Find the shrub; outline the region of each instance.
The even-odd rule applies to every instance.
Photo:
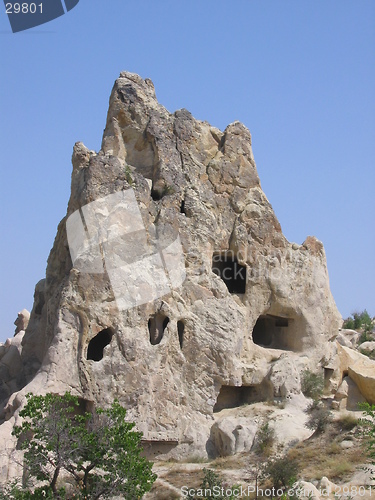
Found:
[[[125,178],[129,185],[133,185],[134,184],[134,180],[132,175],[132,171],[129,165],[125,165],[124,169],[125,177]]]
[[[318,374],[306,369],[302,374],[301,386],[303,394],[307,397],[310,397],[314,399],[318,399],[322,395],[324,387],[324,378],[322,374]]]
[[[329,423],[331,422],[332,418],[331,412],[320,402],[316,400],[307,407],[306,411],[309,415],[309,418],[305,425],[308,428],[314,431],[319,433],[324,431]]]
[[[268,462],[265,466],[263,470],[263,477],[270,478],[272,482],[275,489],[278,489],[281,485],[281,487],[286,488],[293,485],[296,481],[299,473],[299,468],[296,460],[292,459],[288,457],[282,457]]]
[[[270,427],[268,421],[261,426],[256,435],[256,448],[262,453],[268,456],[270,452],[275,440],[275,430]]]
[[[343,431],[349,431],[353,429],[353,428],[357,426],[358,422],[357,418],[354,417],[350,415],[342,415],[337,421],[337,423]]]

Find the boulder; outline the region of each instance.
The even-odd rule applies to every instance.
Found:
[[[364,355],[354,350],[338,344],[338,353],[341,373],[347,373],[352,381],[354,381],[363,397],[371,404],[375,404],[375,362]]]
[[[367,401],[360,391],[356,383],[349,376],[345,376],[343,380],[335,395],[335,400],[340,402],[339,408],[354,411],[359,410],[358,404]]]
[[[366,353],[370,353],[375,351],[375,341],[368,341],[364,342],[358,346],[358,350],[361,352],[363,351]]]
[[[299,372],[295,365],[294,361],[286,355],[284,355],[272,365],[270,372],[269,379],[273,387],[274,397],[280,397],[284,399],[291,394],[297,394],[301,392],[301,381]]]
[[[221,456],[226,456],[233,455],[236,453],[249,452],[253,445],[257,430],[257,424],[246,418],[229,416],[230,417],[223,417],[213,424],[211,431],[211,438],[215,448],[216,455]]]

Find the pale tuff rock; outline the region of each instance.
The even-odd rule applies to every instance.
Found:
[[[322,371],[327,361],[327,341],[336,336],[341,320],[330,291],[323,244],[309,236],[302,245],[290,244],[284,236],[273,209],[261,188],[252,151],[250,131],[239,122],[232,123],[223,132],[205,122],[198,121],[184,108],[172,114],[157,102],[152,82],[124,71],[116,82],[112,91],[101,150],[97,154],[78,142],[73,148],[71,193],[67,215],[61,222],[48,261],[45,279],[37,284],[29,325],[22,341],[21,365],[17,374],[22,384],[3,394],[2,419],[16,418],[26,392],[42,393],[72,391],[89,404],[108,405],[116,398],[128,408],[128,415],[142,432],[151,455],[166,457],[208,453],[212,426],[221,410],[260,401],[289,398],[300,391],[300,373],[305,368]],[[166,295],[127,310],[118,308],[117,295],[106,269],[101,272],[85,272],[71,261],[66,226],[68,217],[95,201],[129,189],[134,191],[148,242],[158,235],[171,242],[178,235],[183,249],[186,279]],[[249,448],[252,439],[241,436],[242,429],[253,429],[250,423],[240,422],[236,440],[228,445],[231,451]],[[8,433],[9,424],[0,431]]]
[[[375,341],[367,341],[360,344],[359,349],[361,352],[368,353],[375,351]]]
[[[336,338],[337,342],[338,342],[342,345],[348,347],[353,348],[358,342],[360,334],[357,331],[349,329],[340,329],[340,331]]]
[[[348,376],[354,383],[361,395],[371,404],[375,404],[375,362],[364,355],[350,348],[337,344],[338,348],[338,354],[339,366],[338,371],[342,374],[347,374]],[[361,397],[359,401],[360,403],[363,399]]]
[[[0,411],[2,411],[6,402],[10,395],[16,392],[25,385],[25,380],[23,374],[23,365],[21,357],[22,353],[22,341],[29,321],[30,313],[24,308],[18,315],[14,323],[16,327],[15,333],[13,338],[8,338],[4,344],[0,343]]]
[[[211,439],[215,448],[216,453],[221,456],[225,456],[232,455],[236,453],[246,452],[250,451],[253,445],[257,430],[257,426],[255,423],[244,417],[229,417],[224,417],[214,423],[211,429]]]
[[[19,312],[17,317],[14,323],[16,326],[15,335],[22,331],[25,331],[28,325],[30,317],[30,313],[28,310],[24,309],[23,310]]]
[[[367,401],[361,393],[357,385],[349,376],[345,376],[335,395],[335,401],[339,402],[339,409],[345,409],[354,411],[358,410],[358,404]]]

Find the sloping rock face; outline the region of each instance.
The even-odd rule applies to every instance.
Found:
[[[231,123],[224,132],[194,118],[184,109],[171,114],[157,102],[152,82],[130,73],[121,73],[113,88],[101,150],[97,153],[90,151],[81,143],[74,145],[71,195],[66,216],[59,225],[54,245],[48,260],[46,279],[38,283],[29,325],[22,341],[22,379],[27,385],[3,401],[2,418],[7,420],[7,430],[16,419],[27,392],[39,393],[71,391],[87,401],[106,407],[116,398],[128,408],[128,417],[136,422],[151,450],[157,445],[166,456],[179,456],[193,452],[206,453],[214,411],[254,401],[285,397],[300,390],[299,374],[304,367],[316,368],[324,355],[327,340],[337,333],[341,320],[330,291],[323,244],[309,236],[302,245],[290,244],[283,235],[280,225],[261,187],[253,156],[249,130],[239,122]],[[107,263],[101,272],[86,270],[71,257],[66,227],[69,216],[84,212],[90,204],[130,190],[134,193],[145,231],[142,237],[151,241],[156,234],[172,242],[177,234],[182,247],[185,274],[183,282],[158,298],[132,307],[120,307],[113,279],[117,275]],[[272,368],[281,355],[283,362]]]

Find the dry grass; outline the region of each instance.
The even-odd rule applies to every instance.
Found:
[[[339,419],[335,421],[335,424],[341,428],[344,432],[349,431],[356,427],[358,425],[358,421],[356,417],[353,416],[348,414],[343,416]]]
[[[319,480],[324,476],[328,477],[331,481],[349,479],[350,475],[355,471],[357,467],[365,462],[363,450],[357,440],[353,441],[353,447],[348,449],[343,449],[340,445],[343,439],[348,438],[348,436],[338,433],[335,426],[331,426],[328,432],[299,444],[289,451],[288,455],[297,460],[305,480]]]

